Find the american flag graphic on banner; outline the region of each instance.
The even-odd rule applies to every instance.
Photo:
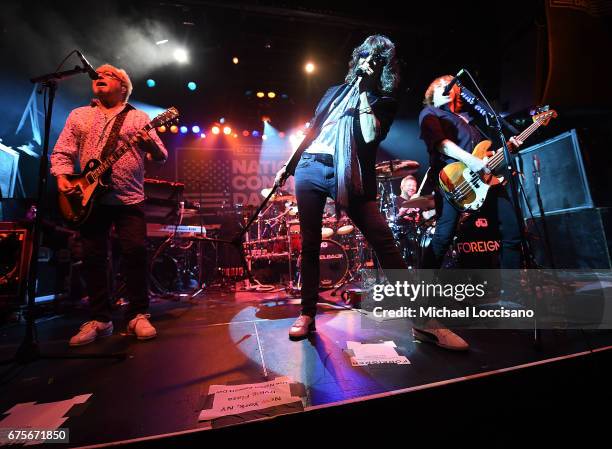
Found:
[[[231,200],[231,163],[230,154],[223,150],[203,151],[199,149],[180,149],[175,152],[177,158],[176,169],[176,180],[185,184],[183,199],[200,203],[205,209],[217,209],[228,206]]]
[[[242,145],[227,149],[194,148],[186,147],[175,150],[176,164],[176,181],[185,184],[183,199],[199,203],[204,208],[218,210],[231,208],[241,205],[258,205],[263,200],[262,189],[272,187],[276,173],[288,157],[288,152],[283,148],[270,147],[263,150],[260,146]],[[292,188],[292,183],[288,182],[285,188]]]

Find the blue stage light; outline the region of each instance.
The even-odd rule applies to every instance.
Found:
[[[186,134],[188,131],[188,130],[187,126],[182,126],[180,127],[180,131],[182,134]]]
[[[195,124],[192,128],[192,132],[196,134],[199,133],[200,133],[200,127],[196,125]]]
[[[156,86],[156,84],[155,80],[151,79],[147,79],[146,83],[149,88],[152,88]]]
[[[188,89],[192,91],[195,91],[197,87],[197,84],[194,82],[192,81],[187,84]]]

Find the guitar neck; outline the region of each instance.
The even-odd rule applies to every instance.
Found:
[[[516,137],[519,141],[523,142],[541,126],[545,121],[544,119],[538,119],[528,127]],[[500,166],[504,161],[504,152],[502,151],[503,147],[500,147],[490,159],[488,165],[493,171]]]
[[[130,146],[122,142],[116,149],[112,151],[110,155],[105,158],[98,167],[90,172],[90,176],[91,176],[96,180],[103,175],[130,149]],[[152,125],[149,123],[142,129],[147,132],[152,129]]]

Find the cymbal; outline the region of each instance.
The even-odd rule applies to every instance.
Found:
[[[376,175],[377,179],[385,179],[383,180],[403,178],[408,175],[415,173],[418,169],[420,165],[417,161],[407,160],[389,160],[391,161],[386,161],[376,164]]]
[[[270,201],[277,202],[295,202],[296,200],[295,196],[287,194],[288,195],[275,195],[271,197]]]
[[[270,201],[277,202],[295,202],[296,200],[294,195],[287,194],[283,194],[275,193],[270,199]],[[261,194],[263,197],[267,197],[270,193],[272,189],[270,188],[265,188],[261,190]]]
[[[405,208],[416,208],[426,210],[434,209],[435,205],[434,196],[432,195],[424,195],[409,199],[400,204],[400,207]]]

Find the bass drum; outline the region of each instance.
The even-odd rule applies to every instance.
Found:
[[[417,246],[415,250],[416,262],[416,268],[423,268],[423,263],[429,251],[432,251],[431,247],[431,242],[436,230],[436,225],[435,220],[418,228],[418,232],[416,238]]]
[[[321,241],[320,254],[320,289],[327,289],[334,288],[341,284],[348,274],[349,268],[349,261],[347,253],[340,243],[332,240],[326,239]],[[301,267],[301,257],[297,265]],[[299,284],[301,285],[301,280]]]
[[[165,294],[175,290],[178,278],[178,268],[177,261],[172,257],[166,254],[160,254],[151,262],[150,271],[151,286],[156,293]]]
[[[150,257],[149,267],[150,283],[151,288],[154,293],[163,294],[183,292],[193,290],[199,287],[198,274],[199,276],[199,270],[197,245],[190,241],[180,241],[174,242],[166,240],[157,247],[151,245],[150,248],[154,250]]]

